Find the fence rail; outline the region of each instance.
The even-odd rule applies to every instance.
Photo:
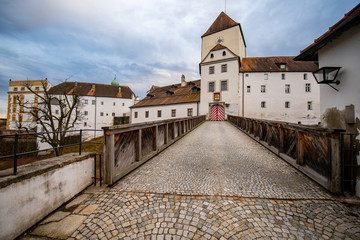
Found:
[[[194,117],[143,123],[126,125],[113,127],[103,127],[104,133],[104,180],[106,184],[110,185],[136,168],[177,140],[185,134],[193,129],[205,120],[205,116]]]
[[[13,139],[13,153],[1,156],[0,157],[0,161],[4,159],[13,159],[13,174],[16,175],[18,168],[18,161],[19,157],[27,155],[35,154],[52,150],[59,148],[64,148],[74,146],[79,146],[79,155],[81,155],[82,148],[83,144],[102,144],[104,143],[99,143],[87,141],[83,141],[83,137],[85,132],[90,132],[101,131],[103,130],[85,129],[81,129],[79,130],[73,130],[53,132],[38,132],[40,133],[32,132],[28,132],[12,134],[4,134],[0,135],[0,140],[1,142],[7,139]],[[69,134],[69,136],[78,136],[78,140],[77,142],[49,148],[39,150],[37,145],[30,147],[36,150],[28,150],[20,152],[19,149],[19,144],[20,140],[28,139],[32,139],[37,142],[38,136],[48,134],[58,134],[63,133]]]
[[[341,169],[340,171],[341,158],[340,137],[342,131],[294,124],[289,123],[239,117],[229,115],[228,120],[257,141],[301,171],[308,176],[333,193],[341,193]]]

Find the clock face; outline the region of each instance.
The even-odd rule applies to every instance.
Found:
[[[224,38],[220,36],[220,38],[219,36],[216,40],[216,44],[222,44],[224,42]]]

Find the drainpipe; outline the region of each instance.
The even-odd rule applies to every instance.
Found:
[[[94,132],[94,138],[96,138],[96,134],[97,124],[96,120],[97,114],[97,106],[96,108],[97,104],[97,97],[95,97],[95,106],[94,104],[95,108],[95,116],[94,120],[95,124],[94,127],[95,131]]]
[[[242,93],[242,117],[244,117],[244,72],[242,72],[242,91],[241,89]]]

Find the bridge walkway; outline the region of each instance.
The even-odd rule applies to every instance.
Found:
[[[91,189],[85,192],[72,202],[64,206],[25,235],[22,239],[41,237],[77,239],[252,239],[256,238],[269,239],[360,239],[360,221],[358,208],[351,208],[338,202],[322,188],[237,129],[228,122],[205,122],[159,155],[121,180],[111,188]]]

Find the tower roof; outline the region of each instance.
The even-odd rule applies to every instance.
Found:
[[[116,74],[114,78],[114,79],[111,83],[111,85],[119,85],[119,83],[116,78]]]
[[[222,12],[219,15],[210,27],[202,36],[203,37],[232,27],[240,24],[236,22],[227,15],[226,13]]]

